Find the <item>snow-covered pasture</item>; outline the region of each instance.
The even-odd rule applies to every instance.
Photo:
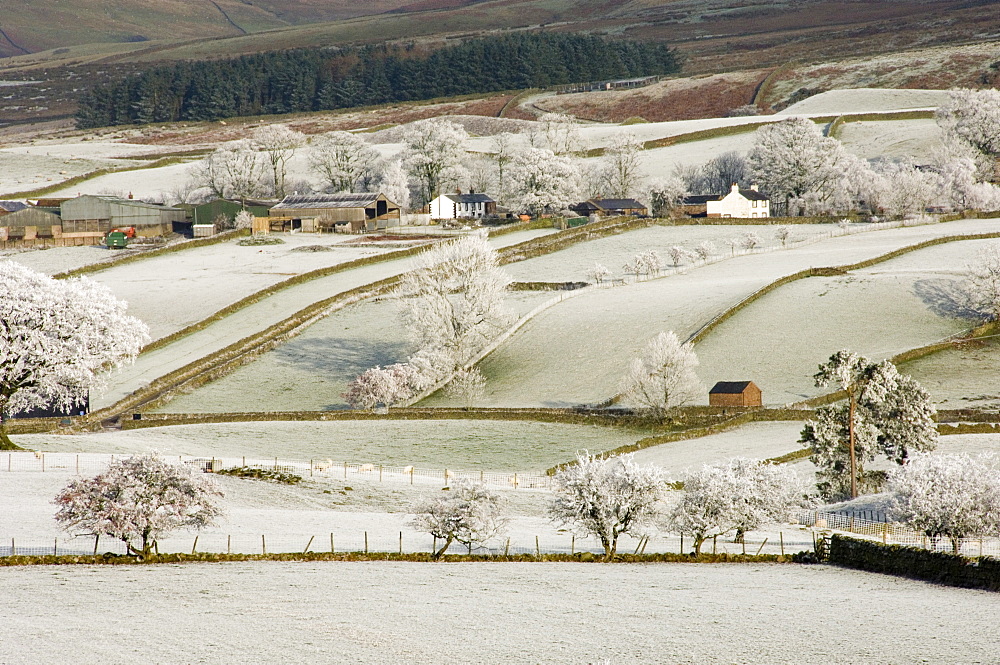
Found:
[[[373,264],[308,281],[282,290],[274,295],[231,314],[201,330],[164,347],[141,355],[135,364],[108,377],[109,388],[102,394],[93,396],[92,405],[97,408],[111,404],[155,379],[294,315],[305,307],[343,292],[400,274],[413,266],[413,258],[408,258]],[[167,290],[169,298],[158,301],[168,322],[171,307],[184,308],[184,300],[197,300],[198,296],[180,288]],[[500,248],[547,234],[550,230],[516,231],[490,240],[493,246]],[[231,302],[238,300],[237,295],[245,292],[240,284],[222,280],[216,287],[221,293],[236,292],[226,298]],[[260,248],[236,246],[255,255]],[[339,249],[319,254],[336,256]],[[129,264],[137,271],[144,262]],[[278,281],[288,276],[278,276]]]
[[[355,237],[338,234],[289,234],[280,236],[285,244],[262,246],[241,246],[233,240],[167,254],[107,269],[90,277],[108,286],[117,296],[130,304],[129,312],[149,324],[155,340],[203,319],[228,305],[271,285],[302,273],[392,251],[398,248],[350,243]],[[329,247],[331,251],[294,251],[309,244]]]
[[[949,91],[944,90],[867,88],[852,88],[846,89],[830,90],[807,98],[780,111],[777,115],[828,114],[847,115],[851,114],[874,113],[923,109],[934,109],[948,101]]]
[[[895,229],[828,239],[785,250],[741,256],[674,275],[627,286],[596,290],[541,313],[480,364],[489,381],[483,406],[558,406],[599,402],[615,394],[628,363],[655,334],[671,329],[684,339],[750,294],[778,278],[810,267],[841,265],[873,257],[933,237],[1000,230],[1000,220],[968,220],[957,222]],[[444,397],[436,396],[424,403],[433,406],[448,403]],[[766,337],[772,333],[780,319],[770,321]],[[771,347],[763,357],[773,356]],[[726,377],[735,380],[753,377]]]
[[[592,564],[509,564],[319,563],[239,563],[188,566],[29,568],[0,568],[7,612],[6,637],[0,645],[0,659],[10,662],[55,662],[102,663],[131,661],[251,663],[294,660],[345,663],[421,662],[479,664],[514,662],[639,664],[651,662],[822,663],[860,665],[883,663],[949,662],[959,665],[992,661],[1000,642],[995,627],[995,595],[826,566],[762,565],[686,565],[596,566]],[[141,612],[108,613],[103,630],[94,632],[93,610],[99,607],[143,608]],[[875,626],[881,639],[868,639]]]
[[[463,470],[540,472],[547,468],[575,458],[577,450],[587,449],[594,453],[632,443],[646,435],[643,431],[594,426],[495,420],[380,420],[229,423],[173,426],[71,436],[44,434],[16,436],[12,440],[31,449],[58,452],[140,453],[157,450],[166,455],[238,458],[244,456],[258,459],[321,460]]]
[[[169,413],[322,410],[349,408],[342,395],[352,380],[367,369],[405,361],[418,350],[400,323],[399,302],[393,299],[377,299],[363,302],[336,312],[309,327],[305,332],[233,373],[190,393],[177,398],[155,411]],[[509,292],[505,304],[514,317],[518,317],[557,294],[551,292]]]
[[[997,378],[1000,374],[1000,342],[995,336],[983,340],[963,344],[902,364],[899,371],[910,375],[924,386],[938,407],[944,409],[978,408],[994,410],[1000,408],[1000,390],[997,385]]]
[[[934,119],[911,119],[909,120],[872,120],[846,123],[840,126],[838,137],[849,151],[864,159],[872,160],[881,158],[919,160],[930,158],[942,145],[943,133]]]
[[[44,274],[52,275],[113,259],[116,255],[107,247],[95,245],[96,246],[64,247],[41,248],[35,249],[18,249],[0,250],[0,260],[12,260]]]
[[[734,253],[726,241],[732,238],[741,238],[750,232],[759,235],[762,248],[782,246],[774,236],[777,225],[690,225],[662,226],[658,225],[577,244],[555,253],[510,264],[505,268],[517,281],[586,281],[588,272],[597,262],[605,265],[617,277],[623,276],[622,266],[640,253],[653,250],[658,252],[668,267],[673,267],[667,252],[671,246],[679,246],[693,252],[701,242],[711,242],[715,247],[714,259],[728,258]],[[838,232],[836,225],[789,225],[788,245]],[[693,261],[689,259],[681,263],[681,267],[690,267]]]
[[[763,390],[765,403],[778,404],[793,402],[824,393],[828,389],[816,388],[812,377],[818,365],[839,349],[848,348],[877,360],[889,358],[904,351],[929,344],[972,327],[979,321],[964,310],[958,288],[963,260],[989,241],[966,241],[932,247],[841,277],[814,277],[789,284],[762,297],[711,332],[696,348],[701,364],[698,373],[709,387],[719,380],[752,380]]]

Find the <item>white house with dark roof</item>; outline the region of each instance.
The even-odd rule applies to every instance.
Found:
[[[740,189],[737,184],[733,184],[729,193],[724,196],[705,200],[707,217],[712,218],[751,218],[770,217],[769,199],[759,192],[756,185],[751,185],[750,189]]]
[[[496,214],[496,201],[489,196],[484,194],[471,193],[464,194],[460,193],[442,194],[429,203],[431,219],[449,219],[472,218],[477,219]]]

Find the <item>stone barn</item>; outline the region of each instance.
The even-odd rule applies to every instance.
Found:
[[[720,381],[709,391],[709,405],[725,407],[751,407],[762,406],[762,391],[751,381]]]

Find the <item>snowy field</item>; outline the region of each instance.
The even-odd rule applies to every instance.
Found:
[[[136,662],[235,663],[281,662],[495,664],[500,662],[621,665],[645,663],[824,664],[863,665],[930,662],[960,665],[993,662],[1000,643],[995,627],[996,594],[951,588],[825,566],[747,565],[429,564],[371,563],[247,563],[129,568],[0,568],[0,584],[5,588],[5,635],[0,644],[0,661],[14,663],[70,662],[87,664]],[[93,613],[99,607],[127,609],[106,612],[100,634],[95,636]],[[870,640],[873,629],[884,638]]]
[[[659,279],[626,286],[598,290],[568,301],[539,315],[480,364],[489,381],[483,406],[558,406],[599,402],[613,395],[629,361],[659,332],[672,329],[683,339],[746,296],[778,278],[809,267],[839,265],[865,259],[936,236],[1000,230],[1000,220],[968,220],[957,222],[887,230],[829,239],[781,251],[741,256]],[[423,404],[436,405],[449,403],[437,395]]]
[[[622,266],[633,259],[637,253],[656,250],[668,266],[672,264],[667,252],[671,246],[680,246],[692,252],[702,242],[711,242],[715,247],[714,259],[727,258],[733,253],[726,243],[727,239],[744,237],[747,233],[756,233],[760,239],[762,248],[778,248],[782,245],[774,236],[776,226],[762,225],[657,225],[577,244],[555,253],[510,264],[504,268],[518,281],[588,281],[587,273],[597,263],[603,264],[619,277],[623,274]],[[790,246],[802,241],[814,239],[839,231],[835,225],[788,225],[789,236],[785,243]],[[686,260],[680,265],[689,266],[692,261]]]
[[[435,420],[380,420],[229,423],[173,426],[69,436],[54,434],[19,435],[13,440],[30,449],[57,452],[137,453],[157,450],[165,455],[270,458],[278,457],[291,460],[330,459],[340,462],[447,468],[472,471],[537,472],[574,458],[578,450],[604,451],[635,442],[648,432],[606,427],[518,421]]]
[[[1000,339],[993,337],[983,341],[968,343],[902,364],[899,370],[915,378],[928,392],[938,407],[944,409],[976,408],[994,410],[1000,410],[1000,385],[996,382],[1000,372]]]
[[[701,364],[697,371],[708,387],[720,380],[752,379],[763,391],[765,404],[785,404],[828,392],[815,386],[812,377],[819,365],[840,348],[847,348],[880,361],[907,350],[929,344],[977,325],[978,319],[969,317],[956,300],[963,257],[971,256],[988,241],[968,241],[929,248],[841,277],[814,277],[789,284],[771,292],[717,327],[696,348]]]
[[[860,114],[922,109],[935,109],[948,101],[949,94],[947,90],[863,88],[832,90],[814,95],[779,112],[780,115],[823,114]]]
[[[943,133],[934,119],[914,119],[912,120],[887,120],[852,122],[841,125],[838,137],[849,151],[862,158],[870,160],[879,158],[919,160],[931,158],[936,150],[942,147]]]
[[[397,275],[411,268],[414,259],[408,258],[378,263],[308,281],[283,290],[277,294],[233,313],[203,329],[165,347],[141,355],[135,364],[109,376],[109,388],[105,393],[92,399],[92,407],[97,408],[111,404],[153,380],[198,359],[290,317],[307,306],[346,291]],[[500,248],[549,234],[551,230],[542,229],[513,232],[491,240],[491,245]],[[157,304],[164,311],[169,312],[173,306],[184,309],[186,301],[195,300],[190,292],[177,288],[167,290]],[[230,301],[239,300],[232,295],[245,292],[241,286],[231,280],[221,282],[214,287],[223,294],[235,291],[225,298]],[[139,271],[145,262],[129,264],[134,270]],[[258,248],[236,246],[241,250],[249,250],[254,254]],[[318,254],[336,254],[336,250]]]
[[[342,397],[350,381],[368,369],[404,361],[417,351],[400,322],[398,302],[392,299],[373,299],[340,310],[310,326],[301,334],[236,371],[189,394],[181,396],[153,411],[163,413],[188,413],[317,410],[345,409],[349,407]],[[556,296],[555,292],[509,292],[505,303],[513,320]],[[251,392],[246,386],[255,386]]]

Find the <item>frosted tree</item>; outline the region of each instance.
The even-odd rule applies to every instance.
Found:
[[[751,231],[744,234],[740,239],[740,244],[741,248],[747,251],[752,251],[760,245],[761,241],[759,235],[755,232]]]
[[[682,478],[683,492],[678,502],[666,513],[663,528],[669,532],[692,537],[696,555],[701,553],[702,546],[707,539],[735,531],[736,542],[743,542],[744,534],[767,524],[787,520],[792,509],[801,503],[804,492],[793,471],[789,468],[743,458],[736,458],[723,463],[707,465],[696,471],[690,472]]]
[[[712,256],[716,253],[716,246],[710,241],[706,240],[698,244],[695,249],[696,256],[703,261],[707,261]]]
[[[513,145],[513,134],[506,132],[494,135],[492,139],[492,155],[496,166],[497,174],[497,199],[501,201],[507,201],[507,184],[506,175],[508,166],[512,161],[516,152]]]
[[[649,201],[651,215],[655,217],[669,217],[680,204],[687,192],[687,188],[684,182],[676,176],[670,174],[669,176],[657,179],[650,184],[646,196]]]
[[[689,250],[680,246],[672,246],[667,250],[667,254],[675,267],[680,266],[680,264],[687,260],[690,260],[696,255]]]
[[[374,411],[379,405],[389,408],[412,397],[414,391],[412,386],[414,369],[410,364],[398,363],[383,368],[378,366],[367,370],[350,382],[347,391],[342,395],[350,406]]]
[[[85,278],[56,280],[10,261],[0,261],[0,420],[0,449],[16,449],[6,433],[6,416],[38,407],[72,408],[90,390],[100,391],[106,383],[102,371],[133,362],[144,344],[150,340],[147,326],[136,318],[126,315],[126,303],[117,299],[107,287]]]
[[[778,226],[774,232],[774,238],[780,243],[782,247],[786,247],[790,234],[790,229],[786,226]]]
[[[444,391],[448,396],[461,401],[467,410],[476,402],[485,396],[486,378],[478,368],[458,370]]]
[[[567,155],[580,151],[582,144],[578,123],[575,118],[567,114],[547,113],[540,116],[536,130],[529,135],[529,142],[534,147],[549,150],[557,155]]]
[[[604,189],[610,197],[619,198],[626,198],[642,188],[641,161],[640,156],[644,146],[643,142],[632,132],[622,132],[614,136],[610,143],[605,149],[603,160],[603,177]]]
[[[381,193],[385,195],[389,200],[399,205],[401,210],[407,210],[410,206],[410,199],[409,176],[400,160],[393,160],[383,167],[380,180]]]
[[[653,525],[660,502],[665,493],[667,480],[659,467],[637,464],[631,454],[601,459],[583,452],[576,462],[559,471],[554,478],[554,499],[549,510],[553,521],[570,528],[580,535],[597,537],[604,549],[606,561],[615,557],[619,537],[624,534],[637,536]]]
[[[939,174],[936,174],[936,180],[940,190],[940,198],[953,210],[971,210],[994,211],[1000,208],[1000,188],[993,184],[985,182],[979,182],[977,178],[977,165],[973,159],[966,157],[949,160],[938,167]]]
[[[362,180],[371,180],[379,158],[379,152],[359,136],[345,131],[334,131],[315,138],[312,142],[312,149],[309,160],[310,167],[322,177],[327,189],[333,192],[355,192]],[[389,197],[393,202],[398,203],[396,199]]]
[[[1000,91],[993,89],[976,90],[961,89],[951,91],[948,102],[939,107],[937,111],[937,120],[947,136],[967,145],[993,161],[1000,155]]]
[[[845,150],[836,139],[824,137],[814,122],[803,118],[793,118],[761,127],[755,133],[755,143],[748,156],[748,160],[753,178],[776,205],[779,211],[790,212],[790,203],[808,194],[815,194],[820,201],[829,197],[835,185],[839,185],[844,175],[843,162],[847,159]]]
[[[580,173],[578,167],[569,157],[557,156],[550,150],[528,147],[517,152],[508,169],[508,201],[510,206],[518,210],[526,210],[537,217],[547,211],[561,210],[580,199]]]
[[[396,294],[400,298],[404,325],[421,350],[436,353],[438,358],[450,358],[448,372],[452,371],[466,362],[496,333],[507,323],[508,315],[504,306],[504,295],[512,278],[500,267],[498,254],[488,243],[484,234],[475,233],[428,250],[418,256],[413,269],[404,274]]]
[[[596,263],[587,273],[587,277],[598,284],[601,284],[611,277],[612,273],[607,267],[600,263]]]
[[[690,343],[681,344],[674,332],[662,332],[649,343],[640,357],[633,360],[619,387],[623,397],[649,410],[653,417],[661,420],[672,409],[694,399],[704,391],[695,371],[699,361]]]
[[[53,500],[59,507],[54,519],[66,529],[77,534],[104,535],[124,541],[130,554],[143,558],[149,557],[159,538],[178,529],[199,529],[212,525],[222,513],[218,500],[223,495],[215,484],[189,466],[168,462],[154,452],[113,461],[106,471],[92,478],[72,480]]]
[[[835,385],[846,394],[846,402],[818,408],[816,418],[806,423],[800,440],[812,449],[811,461],[818,466],[819,488],[825,498],[858,497],[860,484],[870,491],[876,489],[877,478],[865,475],[864,465],[882,455],[902,465],[912,453],[930,451],[936,444],[937,432],[933,421],[934,411],[929,395],[914,379],[899,373],[891,362],[874,363],[867,358],[843,349],[820,366],[815,378],[817,386]]]
[[[234,219],[234,225],[237,230],[251,230],[253,226],[254,215],[246,210],[242,210],[237,213]]]
[[[445,119],[433,118],[413,123],[404,133],[403,140],[406,146],[402,155],[403,161],[413,178],[418,182],[422,203],[427,203],[436,198],[440,191],[443,180],[455,180],[464,168],[463,163],[467,157],[463,146],[465,141],[470,137],[462,126]]]
[[[270,166],[275,195],[279,198],[284,198],[285,194],[285,183],[287,172],[287,165],[299,147],[305,143],[305,135],[282,124],[275,124],[258,127],[252,134],[252,141],[265,157],[266,162]]]
[[[967,266],[967,272],[963,289],[971,307],[993,320],[1000,319],[1000,243],[991,243],[978,251],[973,260]]]
[[[906,159],[896,162],[882,161],[875,163],[872,185],[872,198],[877,208],[898,219],[913,213],[923,213],[927,206],[933,201],[941,187],[940,178],[936,173],[921,170]]]
[[[219,147],[191,170],[192,181],[202,188],[207,188],[213,196],[243,201],[260,195],[264,189],[265,166],[260,154],[252,141],[246,139],[228,143]]]
[[[663,259],[656,250],[649,250],[636,255],[634,261],[638,267],[638,271],[652,276],[659,275],[665,266]],[[673,256],[672,252],[670,255]]]
[[[1000,530],[1000,477],[993,457],[976,458],[964,455],[918,455],[907,464],[889,473],[887,488],[892,496],[889,513],[891,518],[905,523],[922,532],[936,545],[941,538],[950,539],[953,553],[958,554],[962,538],[995,536]]]
[[[443,556],[454,541],[463,544],[470,550],[502,534],[507,527],[509,521],[504,513],[505,505],[500,495],[478,483],[465,479],[460,479],[453,483],[447,495],[437,497],[416,505],[412,510],[414,517],[410,524],[415,529],[432,535],[442,542],[441,547],[432,554],[433,558],[438,559]]]

